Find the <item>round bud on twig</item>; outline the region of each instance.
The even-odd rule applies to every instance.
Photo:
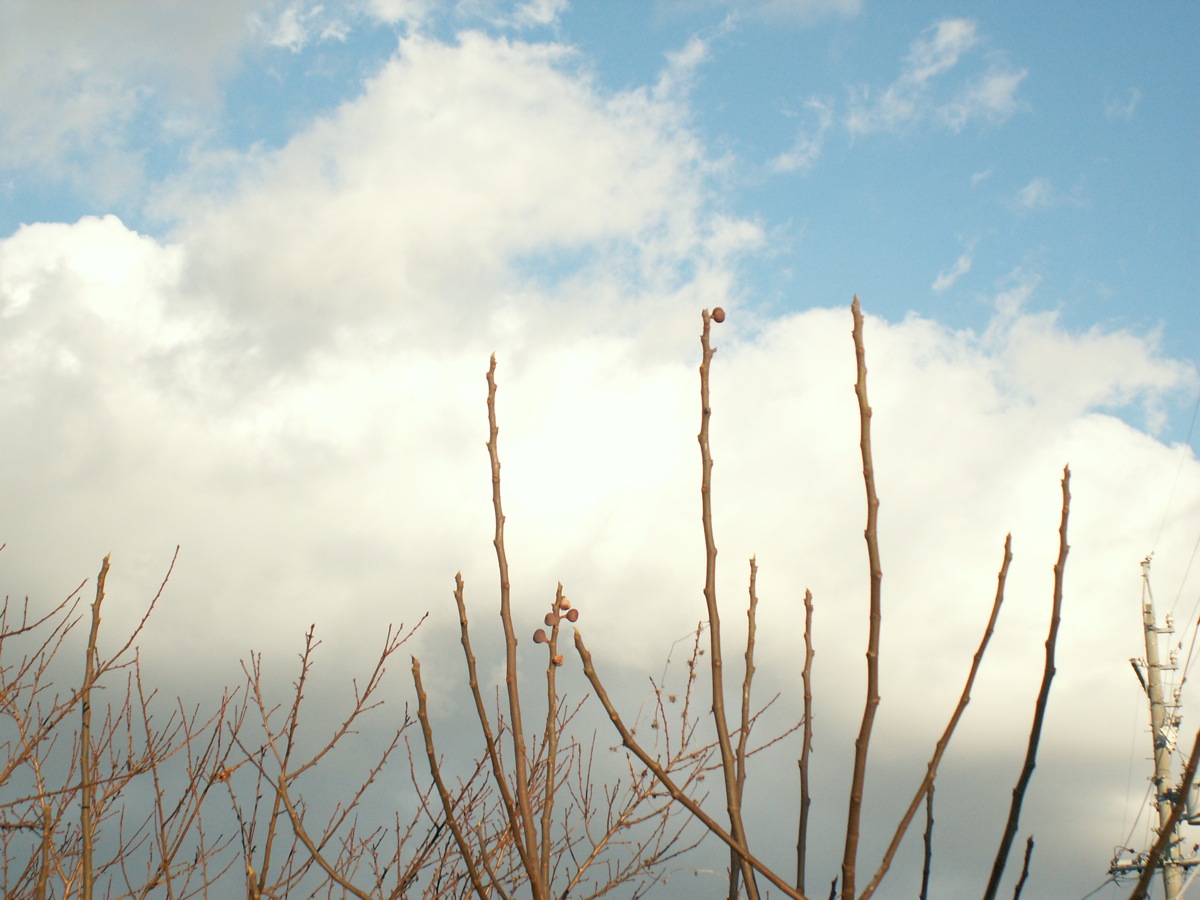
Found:
[[[546,614],[544,621],[547,626],[553,626],[558,620],[557,615],[551,612]]]
[[[559,654],[554,656],[552,660],[553,665],[558,666],[562,666],[564,663],[564,659],[563,655]]]
[[[549,639],[544,630],[539,628],[534,632],[533,639],[535,643],[549,643]]]
[[[566,612],[566,617],[569,622],[573,623],[577,621],[579,617],[579,611],[576,609],[571,609]]]
[[[560,610],[568,610],[571,608],[571,604],[568,598],[562,597],[559,601],[558,605]]]
[[[711,319],[719,324],[725,320],[726,316],[724,309],[720,307],[713,308],[711,315]]]

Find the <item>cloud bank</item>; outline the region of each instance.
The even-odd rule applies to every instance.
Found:
[[[685,102],[666,91],[601,92],[569,48],[465,33],[452,43],[412,35],[360,95],[277,150],[222,157],[228,189],[212,193],[207,174],[163,186],[158,203],[179,225],[160,239],[135,233],[113,216],[25,226],[0,244],[0,422],[8,594],[57,600],[112,551],[110,624],[115,633],[138,617],[178,542],[182,560],[142,653],[150,671],[178,690],[203,691],[196,670],[228,682],[251,646],[289,661],[307,624],[316,621],[340,672],[387,622],[432,615],[416,651],[445,646],[453,572],[464,572],[469,604],[490,618],[495,595],[483,374],[492,351],[499,357],[501,452],[516,606],[531,633],[560,580],[581,610],[590,648],[609,665],[642,671],[703,615],[696,434],[699,309],[724,306],[730,317],[715,333],[713,452],[722,595],[735,641],[749,556],[758,557],[762,681],[795,685],[804,588],[817,597],[818,766],[831,787],[842,783],[862,690],[866,592],[862,493],[848,303],[855,284],[811,310],[769,317],[738,292],[738,264],[765,242],[757,224],[727,214],[714,199],[714,163],[688,128]],[[1006,531],[1017,548],[1007,607],[947,773],[946,795],[968,792],[975,806],[946,812],[945,882],[978,887],[989,860],[954,822],[997,821],[1011,786],[979,775],[1014,772],[1040,669],[1064,462],[1074,470],[1070,565],[1058,680],[1035,800],[1025,816],[1047,858],[1074,860],[1053,876],[1074,887],[1105,866],[1122,800],[1095,783],[1125,784],[1127,703],[1136,690],[1120,663],[1138,651],[1138,561],[1156,549],[1163,584],[1184,587],[1191,524],[1200,519],[1200,466],[1185,448],[1165,446],[1112,413],[1153,421],[1162,403],[1197,382],[1191,369],[1162,357],[1151,335],[1066,329],[1052,314],[1026,312],[1033,280],[995,298],[992,325],[981,334],[920,320],[867,319],[867,347],[885,571],[884,690],[874,812],[887,823],[949,713],[989,606]],[[891,101],[864,106],[864,128],[889,127],[920,114],[927,85],[975,45],[974,25],[944,22],[915,44]],[[428,659],[429,682],[446,696],[461,677],[455,657]],[[835,834],[842,793],[818,798]],[[794,790],[765,778],[749,790]],[[872,830],[864,856],[885,838]]]

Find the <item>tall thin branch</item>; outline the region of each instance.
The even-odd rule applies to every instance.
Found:
[[[546,675],[547,689],[547,713],[543,736],[546,747],[544,794],[542,798],[540,868],[542,883],[549,886],[550,881],[551,831],[553,817],[557,771],[559,737],[558,724],[558,699],[556,687],[556,672],[563,659],[558,654],[557,644],[565,601],[561,582],[558,582],[551,613],[547,618],[552,627],[549,642],[549,658]]]
[[[498,429],[495,403],[497,390],[495,378],[496,360],[493,353],[487,375],[489,432],[488,448],[492,472],[492,494],[495,522],[494,546],[496,551],[500,583],[500,612],[506,647],[506,684],[511,719],[517,806],[524,831],[526,852],[522,859],[535,860],[538,855],[538,841],[531,800],[527,756],[519,694],[518,673],[517,640],[512,620],[510,601],[510,580],[504,540],[504,517],[501,498],[500,460],[498,450]],[[528,869],[535,898],[545,895],[545,886],[542,882],[540,867],[531,865]]]
[[[1062,478],[1062,508],[1059,532],[1059,553],[1054,569],[1054,582],[1051,618],[1045,646],[1045,662],[1042,682],[1037,699],[1024,764],[1013,793],[1008,819],[984,896],[984,900],[995,900],[1019,822],[1021,807],[1036,764],[1036,757],[1047,706],[1052,681],[1055,674],[1055,649],[1060,622],[1065,568],[1068,553],[1067,532],[1070,504],[1070,471],[1067,465]]]
[[[754,659],[754,650],[756,634],[756,613],[758,601],[756,589],[757,566],[755,557],[750,558],[747,617],[748,623],[745,656],[745,668],[741,699],[741,716],[735,755],[736,777],[736,790],[739,807],[743,801],[746,775],[746,748],[751,725],[751,700],[753,676],[755,672]],[[740,861],[735,851],[731,851],[730,882],[728,896],[729,900],[737,900],[739,892]]]
[[[721,630],[716,590],[716,548],[712,519],[711,478],[713,463],[709,439],[711,412],[709,386],[711,361],[715,352],[710,343],[711,316],[708,310],[702,312],[702,360],[700,368],[701,424],[698,439],[701,451],[702,471],[701,495],[702,507],[702,522],[705,540],[706,566],[704,595],[709,619],[712,713],[718,741],[730,828],[735,842],[733,850],[747,845],[739,800],[734,756],[725,708]],[[742,861],[738,865],[750,900],[759,900],[751,866]]]
[[[919,900],[927,900],[932,861],[932,841],[934,822],[933,808],[934,804],[935,787],[932,783],[926,795],[926,825],[923,838],[923,861],[921,886],[919,894]]]
[[[804,894],[798,891],[751,853],[745,845],[739,845],[734,837],[715,820],[673,780],[656,758],[641,745],[620,716],[607,693],[595,669],[592,657],[584,643],[581,632],[577,629],[574,636],[574,642],[583,664],[585,674],[603,708],[621,737],[623,745],[639,759],[667,791],[673,800],[683,806],[713,834],[739,855],[743,863],[750,866],[761,874],[791,900],[807,900]]]
[[[1002,564],[997,579],[997,587],[991,612],[978,648],[975,654],[959,701],[941,737],[937,743],[923,780],[901,820],[885,853],[879,868],[861,895],[860,900],[869,900],[888,870],[903,838],[925,794],[932,789],[939,765],[958,723],[970,701],[970,693],[994,629],[1003,600],[1007,574],[1012,557],[1011,546],[1011,533],[1005,539]]]
[[[867,504],[867,521],[864,535],[867,546],[870,575],[870,602],[867,658],[867,693],[860,730],[855,742],[855,757],[849,801],[848,819],[842,868],[842,900],[854,900],[856,893],[856,869],[862,805],[867,767],[869,744],[876,710],[880,701],[879,686],[879,655],[881,624],[881,586],[882,574],[878,544],[877,520],[879,503],[875,486],[870,435],[871,410],[867,396],[865,353],[863,338],[863,319],[857,295],[852,301],[853,335],[857,366],[856,392],[860,415],[860,445]]]
[[[475,705],[476,713],[484,735],[486,749],[495,781],[500,793],[510,835],[526,870],[535,865],[535,858],[530,854],[523,838],[519,815],[509,783],[501,761],[497,739],[492,730],[477,676],[477,664],[470,640],[464,593],[464,583],[460,572],[455,575],[456,584],[454,594],[460,622],[460,639],[467,665],[469,686]]]
[[[465,836],[458,820],[458,815],[441,774],[439,762],[437,758],[432,731],[429,721],[427,707],[427,696],[424,690],[420,672],[420,661],[414,656],[412,660],[412,673],[418,701],[418,716],[426,749],[427,759],[443,808],[446,822],[449,826],[458,848],[475,892],[481,900],[487,900],[489,894],[485,887]],[[486,856],[486,849],[481,846],[481,855]]]
[[[91,626],[86,650],[85,673],[81,691],[81,722],[80,745],[81,794],[80,805],[82,853],[81,896],[84,900],[93,900],[93,859],[94,843],[93,804],[94,794],[91,725],[92,712],[91,697],[93,684],[97,676],[98,662],[97,642],[105,584],[110,562],[110,555],[105,555],[98,575],[95,599],[91,609]]]
[[[806,589],[804,598],[805,610],[805,660],[802,672],[802,680],[804,695],[804,718],[803,741],[799,762],[801,797],[798,827],[796,889],[802,893],[805,889],[808,821],[811,798],[809,782],[809,760],[812,743],[812,693],[811,676],[814,653],[812,637],[813,598],[810,590]]]

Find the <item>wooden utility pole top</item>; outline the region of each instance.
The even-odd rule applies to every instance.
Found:
[[[1159,635],[1173,633],[1173,624],[1169,613],[1162,628],[1157,625],[1152,592],[1149,578],[1150,556],[1141,562],[1143,583],[1142,615],[1145,644],[1144,675],[1140,661],[1130,660],[1150,702],[1151,733],[1155,768],[1153,777],[1154,795],[1153,805],[1158,815],[1158,833],[1160,837],[1169,830],[1166,846],[1156,866],[1161,869],[1166,900],[1175,900],[1183,889],[1183,878],[1185,871],[1200,864],[1200,857],[1183,858],[1181,850],[1182,838],[1179,831],[1180,821],[1171,822],[1174,807],[1181,789],[1172,782],[1171,757],[1174,751],[1180,722],[1178,691],[1168,701],[1164,696],[1162,672],[1176,669],[1175,654],[1170,654],[1165,664],[1160,657]],[[1140,854],[1132,860],[1114,861],[1109,871],[1113,876],[1140,872],[1139,889],[1144,890],[1147,865],[1155,865],[1152,854]],[[1192,772],[1185,772],[1185,782]]]

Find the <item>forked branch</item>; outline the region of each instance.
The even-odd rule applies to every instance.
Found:
[[[888,847],[878,870],[861,895],[861,900],[866,900],[871,897],[888,870],[903,838],[923,798],[932,791],[939,765],[958,723],[970,701],[970,693],[989,642],[992,636],[1004,596],[1004,591],[1008,570],[1012,558],[1010,533],[1005,540],[1002,564],[998,575],[996,592],[991,612],[978,648],[975,654],[960,698],[950,720],[936,746],[923,780],[902,818]]]
[[[1059,532],[1059,553],[1054,569],[1054,581],[1051,617],[1045,648],[1045,662],[1042,682],[1037,699],[1024,764],[1013,793],[1008,819],[984,896],[984,900],[995,900],[1018,825],[1022,803],[1036,764],[1036,757],[1047,706],[1051,684],[1055,673],[1055,650],[1061,615],[1065,566],[1068,553],[1067,532],[1070,504],[1070,468],[1065,466],[1062,481],[1062,508]]]
[[[706,553],[706,565],[704,594],[709,622],[712,713],[719,749],[730,829],[735,842],[732,846],[736,857],[739,848],[747,844],[742,818],[734,751],[731,742],[725,705],[720,615],[717,602],[716,583],[716,559],[717,555],[712,518],[711,478],[713,463],[709,439],[711,413],[709,385],[711,361],[715,351],[710,342],[711,314],[705,309],[702,315],[703,326],[701,335],[702,359],[700,370],[701,424],[698,439],[701,451],[702,471],[701,489],[702,519]],[[736,866],[740,870],[750,900],[759,900],[751,866],[735,860]],[[731,870],[731,896],[736,888]]]

